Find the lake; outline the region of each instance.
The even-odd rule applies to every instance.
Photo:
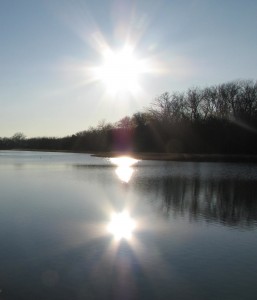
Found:
[[[61,299],[177,299],[223,299],[244,300],[257,299],[257,165],[248,164],[148,161],[113,161],[84,154],[39,152],[0,151],[0,299],[38,300]],[[120,216],[125,210],[128,221],[110,226],[114,216]],[[123,235],[122,230],[131,221],[134,226]]]

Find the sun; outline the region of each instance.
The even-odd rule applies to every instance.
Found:
[[[95,69],[95,73],[96,79],[104,84],[108,92],[114,94],[120,92],[125,92],[136,93],[140,87],[139,83],[140,79],[140,75],[145,71],[144,64],[140,60],[136,58],[132,48],[127,46],[122,49],[118,51],[114,51],[110,49],[106,50],[103,54],[103,64]]]

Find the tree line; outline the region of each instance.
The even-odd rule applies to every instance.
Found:
[[[0,149],[20,149],[63,150],[88,152],[117,151],[174,153],[209,153],[232,154],[257,154],[257,82],[250,80],[239,80],[203,88],[193,87],[184,92],[164,93],[155,98],[151,104],[142,111],[136,113],[132,116],[126,116],[114,124],[102,121],[96,126],[69,136],[58,138],[43,137],[27,138],[21,133],[16,133],[12,138],[0,138]]]

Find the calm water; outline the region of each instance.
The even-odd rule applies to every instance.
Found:
[[[201,163],[140,161],[130,169],[120,170],[107,159],[91,157],[85,154],[78,154],[0,151],[0,299],[38,300],[61,299],[197,299],[257,299],[257,166],[249,164]],[[113,212],[121,212],[125,207],[136,223],[136,228],[129,240],[123,239],[118,241],[106,230]],[[129,171],[132,175],[128,183],[123,182],[117,174]]]

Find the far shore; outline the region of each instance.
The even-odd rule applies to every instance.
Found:
[[[257,155],[237,154],[201,154],[179,153],[157,153],[135,152],[118,152],[114,151],[110,152],[97,152],[66,150],[37,149],[11,149],[7,150],[1,149],[1,151],[28,151],[49,152],[72,153],[88,154],[94,157],[104,157],[108,158],[124,156],[130,156],[136,159],[141,160],[171,161],[176,161],[199,162],[224,162],[247,163],[257,163]]]
[[[144,153],[122,152],[100,152],[92,154],[92,156],[99,157],[109,157],[130,156],[136,159],[143,160],[148,160],[171,161],[177,161],[200,162],[236,162],[241,163],[246,162],[253,163],[257,163],[257,155],[237,155],[239,154],[234,155],[214,154],[199,154],[177,153]]]

